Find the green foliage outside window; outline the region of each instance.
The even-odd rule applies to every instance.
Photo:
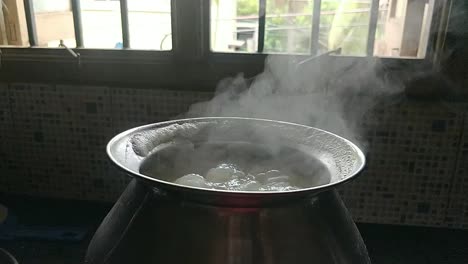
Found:
[[[361,1],[345,0],[323,0],[321,5],[320,32],[320,36],[319,40],[321,52],[341,47],[344,54],[355,55],[365,55],[368,31],[370,0],[368,4]],[[267,17],[266,21],[265,44],[265,51],[272,52],[285,52],[308,53],[310,45],[310,40],[312,21],[313,1],[305,2],[282,0],[267,0],[267,15],[272,17]],[[237,16],[244,16],[258,14],[258,0],[237,0]],[[296,14],[296,16],[282,17],[277,15]],[[362,10],[365,12],[356,12],[350,13],[350,11]],[[295,41],[290,41],[292,36]],[[331,13],[327,15],[327,11]],[[378,33],[381,31],[379,27]],[[298,5],[299,2],[302,6]]]

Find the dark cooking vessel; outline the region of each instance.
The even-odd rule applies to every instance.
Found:
[[[244,264],[279,263],[370,263],[364,243],[355,225],[334,188],[357,175],[366,163],[361,150],[348,140],[323,130],[301,125],[268,120],[243,118],[195,118],[152,124],[128,130],[114,137],[108,144],[107,152],[112,161],[134,178],[96,233],[88,249],[86,263],[240,263]],[[277,192],[250,192],[214,190],[183,186],[170,182],[170,171],[179,176],[197,170],[201,172],[226,159],[234,160],[246,166],[269,161],[269,165],[288,169],[304,178],[304,186],[300,190]]]

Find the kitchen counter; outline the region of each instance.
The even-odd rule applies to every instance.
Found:
[[[74,264],[82,263],[86,248],[95,230],[103,218],[111,208],[111,204],[76,201],[68,201],[28,197],[0,196],[0,202],[8,207],[12,215],[16,215],[15,225],[22,228],[22,236],[0,236],[0,247],[7,249],[17,258],[20,264],[46,263],[51,264],[59,263]],[[468,231],[422,227],[396,226],[369,224],[360,223],[358,226],[367,245],[373,264],[468,264]],[[58,233],[73,234],[69,236],[59,237]]]

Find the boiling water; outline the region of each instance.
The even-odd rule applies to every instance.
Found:
[[[268,146],[243,142],[219,142],[202,143],[181,142],[166,145],[144,160],[140,168],[142,174],[166,181],[173,182],[187,186],[212,189],[239,191],[284,191],[301,189],[330,183],[330,174],[327,168],[318,160],[306,152],[299,149],[284,146],[272,148]]]
[[[204,177],[198,174],[189,174],[179,178],[174,182],[183,185],[195,187],[219,189],[223,190],[246,191],[286,191],[299,189],[294,182],[294,177],[291,177],[277,170],[261,171],[253,171],[246,173],[241,170],[234,164],[219,164],[218,166],[209,170]]]

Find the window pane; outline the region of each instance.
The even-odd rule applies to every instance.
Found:
[[[130,45],[132,49],[172,50],[171,20],[171,0],[128,0],[130,37]]]
[[[299,53],[310,53],[310,46],[312,19],[312,13],[313,1],[283,0],[267,0],[266,5],[267,12],[266,15],[266,23],[264,48],[265,52],[275,53],[276,52]]]
[[[121,26],[120,1],[85,0],[81,0],[81,4],[84,48],[122,48],[122,33]]]
[[[59,47],[60,40],[64,40],[65,44],[70,47],[76,47],[73,22],[73,13],[72,15],[70,0],[33,0],[33,5],[35,14],[35,18],[38,42],[38,47]]]
[[[380,8],[378,24],[374,52],[374,56],[389,57],[404,57],[425,58],[429,37],[430,26],[432,19],[434,4],[435,0],[423,1],[385,0],[380,0]]]
[[[322,0],[321,9],[319,48],[319,53],[325,52],[331,50],[342,48],[342,55],[348,55],[362,56],[366,55],[367,40],[369,25],[371,0],[345,0],[341,1],[331,0]]]
[[[27,29],[24,11],[23,1],[9,0],[3,0],[4,4],[1,9],[0,16],[0,42],[2,46],[8,45],[17,46],[29,46],[29,43]]]
[[[314,7],[314,0],[266,0],[266,6],[264,52],[269,53],[281,53],[310,54],[310,47],[318,44],[318,54],[341,48],[341,55],[358,56],[366,56],[370,23],[372,0],[321,0],[318,43],[311,43]],[[379,0],[377,26],[375,33],[374,56],[424,58],[427,50],[435,0]],[[240,51],[245,52],[256,52],[257,48],[259,0],[211,0],[211,46],[213,51],[230,52]]]
[[[71,4],[70,0],[33,0],[34,10],[39,13],[42,12],[53,12],[70,11],[71,9]]]
[[[259,11],[258,0],[211,0],[211,49],[215,51],[224,52],[257,52],[258,20],[258,13]]]

